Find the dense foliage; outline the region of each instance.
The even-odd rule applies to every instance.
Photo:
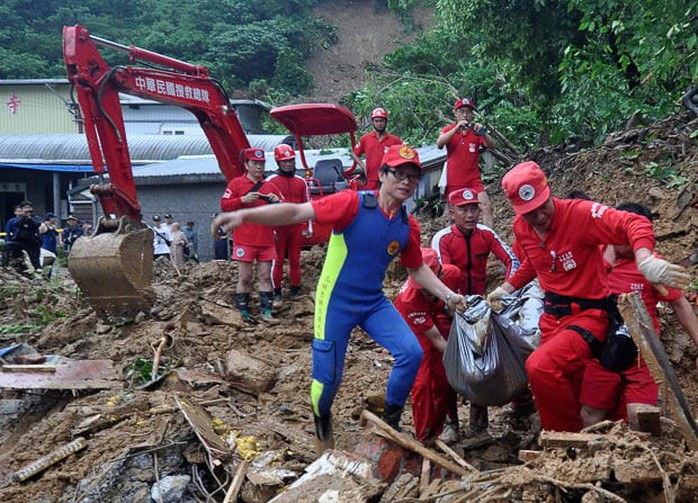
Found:
[[[537,143],[600,140],[607,132],[619,128],[634,114],[652,118],[662,117],[677,110],[677,101],[690,85],[698,80],[698,5],[690,0],[568,0],[561,2],[550,0],[481,0],[477,2],[434,0],[437,16],[436,28],[420,37],[415,45],[401,48],[386,59],[386,68],[374,74],[372,82],[351,98],[351,103],[363,114],[379,104],[397,112],[391,127],[413,142],[434,141],[442,124],[453,116],[449,105],[462,95],[472,96],[488,120],[522,148]],[[416,0],[389,0],[391,7],[400,13],[416,4]]]
[[[177,0],[122,0],[118,2],[105,2],[101,0],[5,0],[0,6],[0,79],[33,78],[55,78],[65,76],[61,47],[61,32],[64,25],[83,24],[95,35],[127,45],[134,45],[190,62],[205,65],[230,89],[245,89],[249,94],[249,86],[264,92],[272,88],[286,94],[306,93],[312,86],[312,79],[303,66],[304,58],[319,44],[332,42],[334,35],[333,28],[327,22],[310,18],[310,9],[317,0],[193,0],[184,2]],[[109,54],[105,51],[104,57],[110,61],[119,61],[119,54]]]

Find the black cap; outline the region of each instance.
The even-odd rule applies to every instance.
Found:
[[[168,213],[164,215],[164,218],[170,218],[171,220],[172,216],[172,215]]]
[[[161,219],[159,215],[154,215],[152,218],[153,221],[160,221]]]
[[[194,222],[193,221],[190,221],[186,222],[186,225],[189,226],[193,226],[194,224]]]

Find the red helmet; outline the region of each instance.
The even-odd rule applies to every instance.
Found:
[[[276,146],[274,151],[274,155],[276,162],[292,160],[295,160],[295,153],[293,149],[289,145],[285,144],[281,144]]]
[[[370,117],[371,119],[378,118],[388,119],[388,114],[385,109],[381,108],[375,108],[372,112]]]

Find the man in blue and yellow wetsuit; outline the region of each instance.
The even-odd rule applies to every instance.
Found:
[[[331,406],[342,379],[346,349],[351,332],[356,326],[363,328],[374,340],[389,350],[396,361],[387,384],[385,420],[396,429],[422,358],[422,350],[416,337],[383,293],[382,286],[387,265],[398,255],[412,277],[431,293],[444,300],[452,309],[465,307],[463,298],[444,285],[422,261],[419,224],[403,207],[403,202],[414,193],[421,175],[421,165],[417,152],[407,145],[391,146],[384,156],[379,174],[380,188],[376,191],[357,192],[345,191],[306,203],[289,203],[248,209],[222,214],[213,222],[212,227],[234,228],[245,222],[254,222],[269,225],[288,225],[313,219],[322,224],[332,224],[333,231],[316,294],[315,307],[311,397],[316,429],[315,449],[318,454],[333,446],[331,419]]]

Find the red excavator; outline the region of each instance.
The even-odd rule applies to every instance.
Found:
[[[119,97],[120,92],[185,108],[195,115],[208,139],[226,181],[244,173],[239,161],[239,152],[250,144],[224,89],[211,77],[205,67],[188,63],[133,46],[126,46],[91,35],[85,27],[78,25],[63,28],[63,49],[69,79],[75,90],[82,114],[90,154],[95,171],[100,177],[100,182],[89,189],[99,199],[104,212],[92,236],[78,240],[72,247],[68,265],[72,276],[90,304],[97,310],[115,313],[130,313],[151,307],[154,298],[152,290],[153,234],[144,222],[137,196]],[[109,66],[101,55],[98,46],[126,53],[131,64],[140,62],[143,66]],[[328,193],[328,186],[309,169],[306,174],[310,192],[316,197]],[[324,231],[305,237],[312,242],[325,242],[329,236]],[[349,128],[356,128],[352,113],[343,108],[340,115],[350,115]],[[317,112],[311,122],[317,122]]]
[[[362,185],[359,179],[360,175],[355,174],[356,163],[355,160],[347,170],[342,160],[336,153],[320,156],[311,168],[308,162],[303,137],[334,135],[349,135],[351,147],[355,148],[357,124],[355,117],[351,111],[338,105],[322,103],[303,103],[272,108],[270,116],[285,127],[295,137],[305,175],[309,199],[316,199],[346,189],[358,190]],[[304,235],[303,248],[328,241],[331,233],[331,226],[308,222],[308,229]]]
[[[89,149],[95,172],[100,175],[100,183],[91,187],[91,192],[99,198],[105,216],[100,219],[93,235],[87,239],[79,239],[72,248],[69,263],[70,273],[89,302],[100,311],[129,312],[150,307],[154,299],[151,288],[153,253],[153,233],[144,223],[138,201],[119,97],[120,92],[183,107],[195,115],[210,143],[225,177],[229,180],[243,172],[239,164],[239,151],[250,146],[248,140],[224,89],[210,77],[206,68],[177,60],[133,46],[129,47],[90,35],[84,26],[63,27],[63,49],[69,79],[75,90],[82,114]],[[127,53],[131,63],[141,62],[159,67],[109,66],[101,55],[98,46]],[[109,176],[108,183],[103,176],[106,171]]]

